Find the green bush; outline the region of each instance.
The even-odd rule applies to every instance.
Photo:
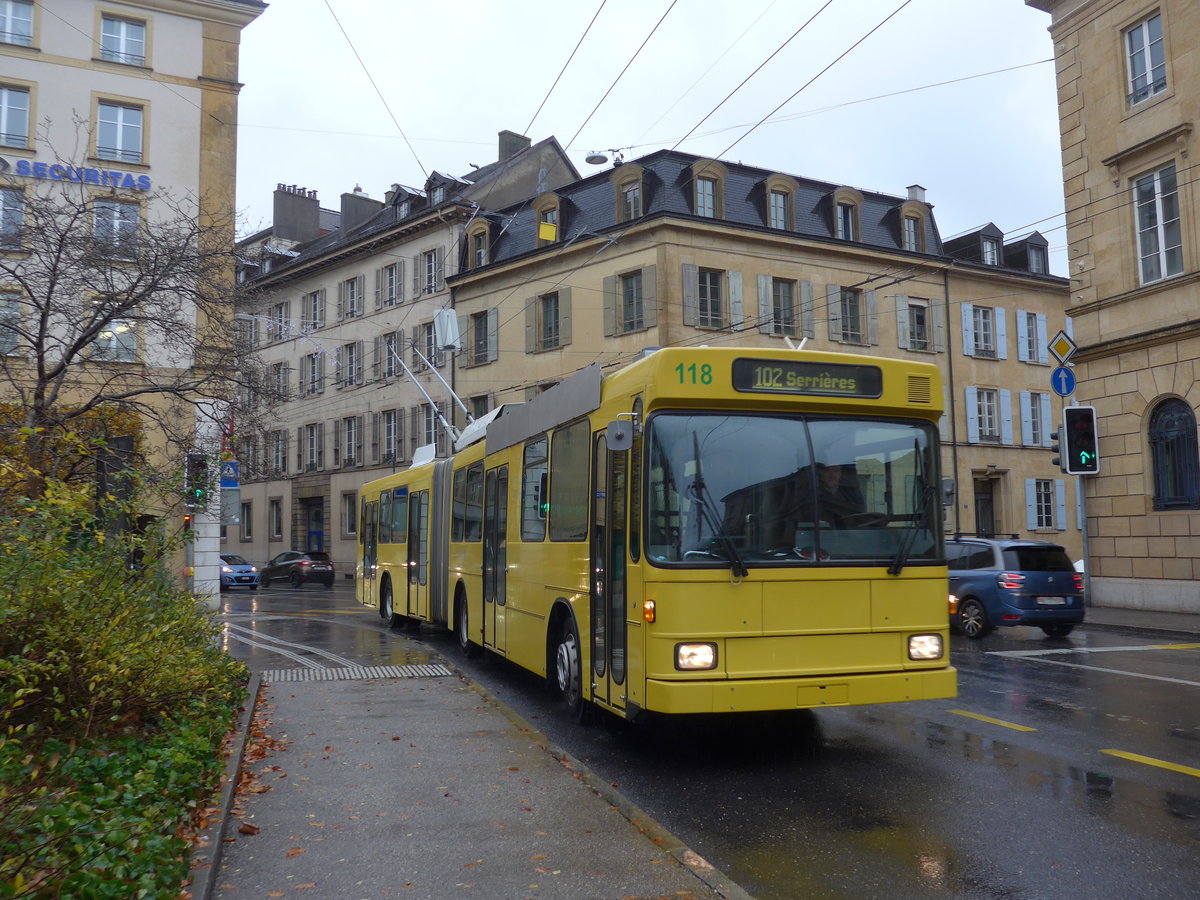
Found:
[[[129,898],[174,896],[187,872],[187,847],[182,832],[196,806],[212,793],[222,769],[220,746],[245,692],[246,669],[217,648],[217,628],[203,605],[172,582],[166,565],[175,549],[170,538],[153,528],[139,535],[113,528],[112,503],[97,517],[94,496],[83,490],[50,483],[43,497],[0,515],[0,897],[61,896]]]

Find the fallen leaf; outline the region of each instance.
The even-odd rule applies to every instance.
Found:
[[[290,859],[302,854],[306,851],[302,848],[298,847],[293,847],[288,850],[286,856]]]
[[[256,835],[260,833],[260,827],[250,823],[243,822],[238,829],[240,833],[248,835]]]

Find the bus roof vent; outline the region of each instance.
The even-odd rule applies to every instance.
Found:
[[[908,401],[911,403],[922,403],[927,404],[931,403],[932,397],[932,382],[930,378],[926,376],[918,376],[910,375],[908,379]]]

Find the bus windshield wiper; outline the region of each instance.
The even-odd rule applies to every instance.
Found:
[[[928,508],[938,490],[934,484],[927,484],[922,492],[920,509],[914,517],[914,521],[904,533],[901,539],[901,543],[893,560],[887,571],[889,575],[898,575],[902,570],[911,552],[912,546],[918,531],[926,525]]]
[[[727,556],[732,574],[737,577],[744,578],[748,576],[748,571],[730,537],[724,533],[720,523],[716,518],[713,504],[708,494],[702,471],[698,433],[693,430],[693,437],[695,461],[695,475],[689,487],[689,493],[697,505],[705,524],[712,533],[714,538],[719,541]]]

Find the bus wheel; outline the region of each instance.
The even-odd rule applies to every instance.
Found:
[[[385,621],[389,628],[394,627],[401,624],[403,617],[397,616],[394,611],[393,598],[393,594],[390,580],[385,580],[380,593],[379,614]]]
[[[455,629],[459,648],[466,658],[478,657],[481,647],[470,639],[469,620],[466,597],[460,592],[456,595],[455,608]]]
[[[583,696],[579,638],[573,619],[567,618],[563,623],[555,649],[555,686],[558,693],[565,703],[570,714],[579,722],[584,722],[587,711],[587,704]]]

